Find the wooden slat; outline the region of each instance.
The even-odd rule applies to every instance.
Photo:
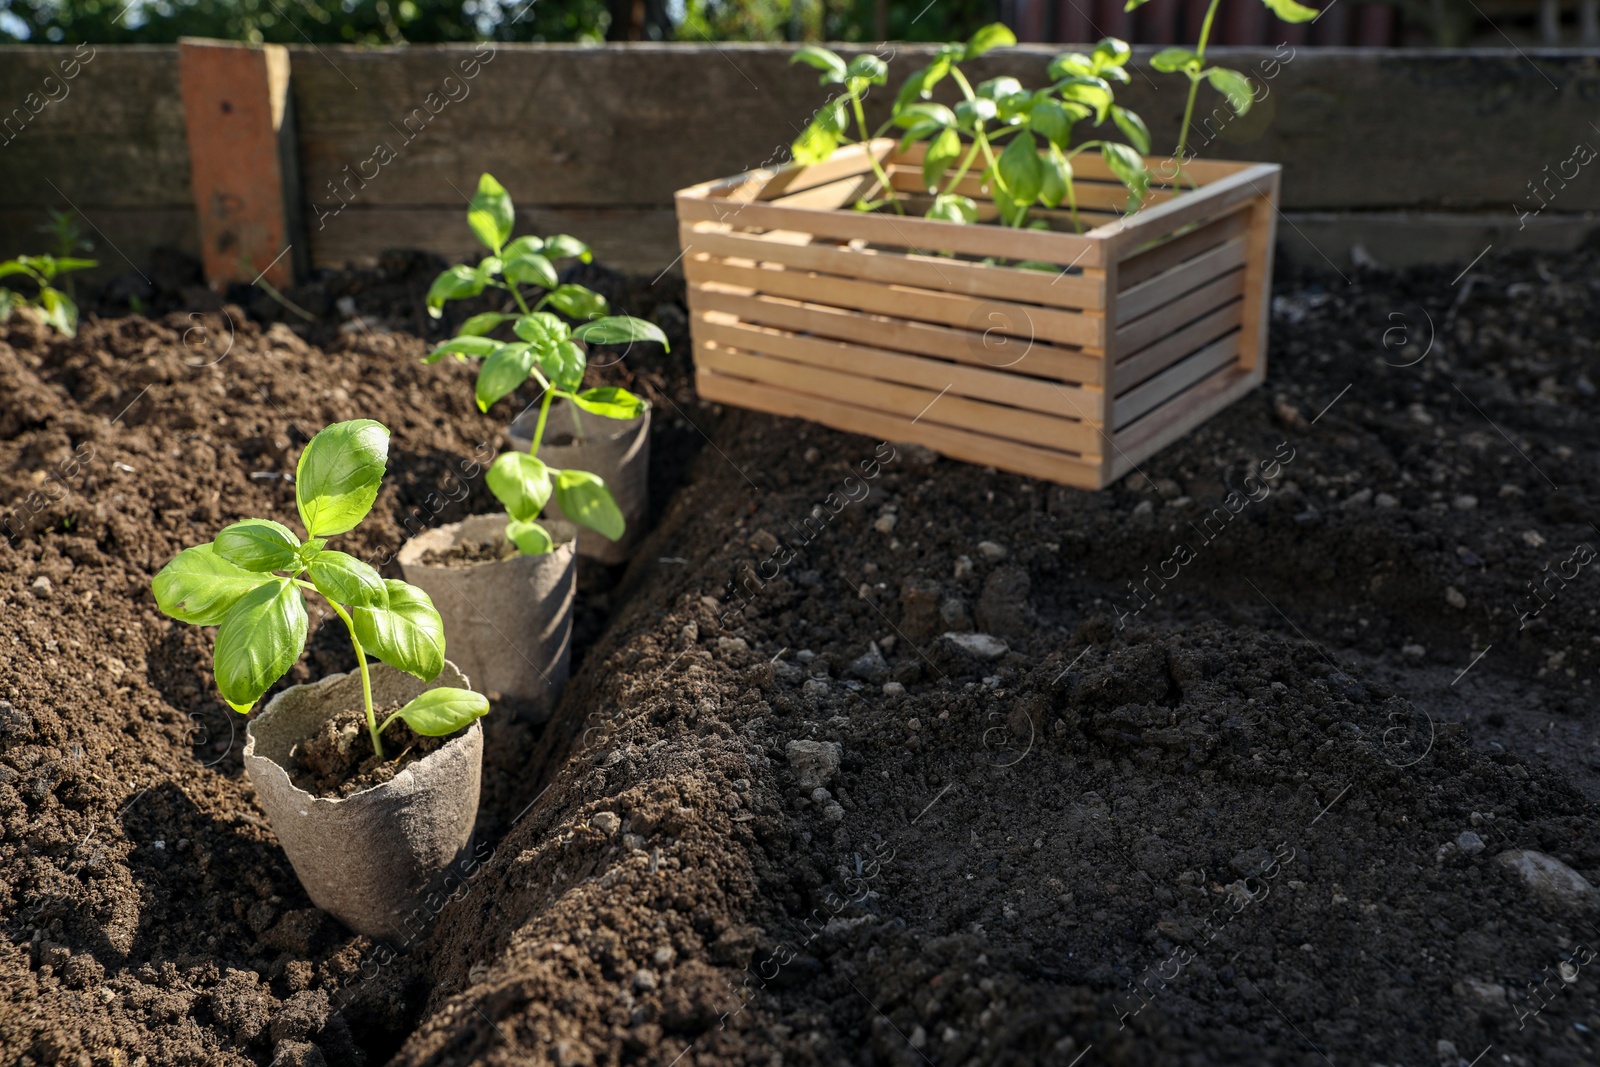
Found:
[[[1113,424],[1119,429],[1235,360],[1238,354],[1239,333],[1232,333],[1209,345],[1147,381],[1142,385],[1116,398],[1114,402]]]
[[[1241,363],[1247,367],[1265,366],[1270,315],[1270,292],[1277,217],[1278,174],[1274,174],[1270,181],[1267,195],[1257,200],[1250,210],[1251,228],[1248,237],[1248,261],[1245,274],[1245,305],[1242,310],[1243,330],[1241,341]]]
[[[1111,395],[1121,394],[1175,362],[1238,327],[1241,321],[1242,301],[1234,300],[1208,315],[1117,363],[1111,375],[1112,388],[1106,391]]]
[[[759,352],[728,348],[715,341],[696,342],[696,366],[736,378],[763,383],[822,398],[841,397],[889,414],[970,430],[1000,438],[1083,454],[1095,454],[1101,438],[1098,428],[1076,421],[970,399],[935,388],[918,388],[793,362]]]
[[[1244,169],[1206,185],[1199,193],[1177,197],[1119,221],[1101,226],[1086,237],[1103,239],[1108,256],[1121,258],[1127,251],[1153,238],[1173,231],[1187,225],[1217,218],[1240,205],[1263,195],[1272,178],[1282,171],[1276,164],[1259,164]]]
[[[878,139],[867,145],[850,145],[838,150],[828,160],[807,166],[794,165],[782,168],[761,183],[758,199],[769,201],[788,196],[813,187],[834,182],[839,179],[871,174],[868,152],[882,162],[889,158],[896,145],[893,139]]]
[[[890,440],[921,444],[950,457],[973,463],[992,465],[1027,475],[1088,489],[1101,487],[1103,463],[932,423],[895,416],[850,405],[839,400],[825,400],[701,370],[696,375],[697,390],[703,399],[759,410],[783,416],[804,418],[845,431]]]
[[[1117,449],[1109,453],[1106,485],[1135,469],[1137,462],[1176,441],[1246,394],[1262,382],[1263,375],[1259,368],[1254,370],[1231,370],[1209,378],[1115,434]]]
[[[775,198],[771,202],[781,206],[830,210],[848,208],[864,197],[870,198],[876,196],[881,187],[873,174],[854,175],[831,182],[818,184]]]
[[[746,288],[757,294],[766,294],[986,332],[1098,348],[1105,343],[1105,321],[1102,313],[1067,311],[851,279],[805,271],[740,265],[734,260],[723,260],[693,251],[684,257],[686,274],[694,281],[717,282]]]
[[[1117,329],[1115,333],[1117,352],[1130,355],[1155,342],[1223,304],[1240,296],[1243,289],[1244,271],[1236,269],[1187,295]]]
[[[1119,293],[1116,302],[1116,324],[1120,326],[1182,296],[1188,292],[1230,270],[1245,265],[1247,256],[1246,238],[1239,237]]]
[[[1086,236],[1041,231],[1011,230],[892,215],[782,207],[770,204],[747,204],[737,208],[740,225],[771,229],[797,230],[827,237],[864,240],[874,244],[908,248],[914,251],[937,250],[975,255],[1037,260],[1067,266],[1100,267],[1105,261],[1105,246],[1100,240]],[[725,222],[733,209],[694,196],[679,195],[677,204],[680,220]]]
[[[1191,178],[1202,185],[1229,176],[1250,165],[1246,163],[1196,159],[1186,166],[1187,178]],[[1074,157],[1071,162],[1075,176],[1101,181],[1117,182],[1117,178],[1098,152],[1085,152]],[[927,142],[920,142],[890,157],[890,162],[895,165],[920,167],[926,154]],[[1160,177],[1171,170],[1167,157],[1147,156],[1145,162],[1152,175],[1152,187],[1167,187],[1173,184]]]
[[[1080,208],[1109,208],[1120,215],[1128,200],[1129,192],[1121,183],[1078,180],[1075,174],[1073,189]],[[926,195],[928,191],[920,167],[894,166],[888,170],[892,187],[903,192]],[[980,174],[967,174],[955,187],[954,192],[979,200],[992,199]],[[1145,202],[1145,206],[1171,199],[1173,194],[1166,190],[1153,190]],[[940,192],[945,191],[945,183],[941,183]]]
[[[1042,381],[1028,375],[1027,358],[1000,372],[834,340],[797,335],[790,332],[743,322],[728,313],[708,312],[695,320],[695,336],[732,347],[833,370],[908,385],[914,385],[1057,416],[1100,423],[1101,390]]]
[[[908,253],[886,252],[853,244],[807,243],[810,235],[795,235],[785,231],[760,235],[711,229],[707,223],[681,227],[680,238],[685,248],[727,256],[779,263],[792,267],[872,281],[909,285],[928,289],[1071,309],[1098,310],[1105,306],[1105,284],[1099,270],[1076,274],[1055,274]]]
[[[696,316],[708,311],[724,311],[750,322],[945,359],[978,367],[1001,368],[1026,364],[1031,375],[1088,385],[1104,384],[1104,362],[1099,354],[1063,349],[1036,341],[1030,345],[1005,338],[991,339],[979,333],[773,297],[753,296],[715,284],[698,283],[690,272],[688,294],[691,314]],[[1021,344],[1022,354],[1014,357],[1004,348],[1006,343]]]
[[[1120,262],[1119,278],[1124,291],[1182,262],[1244,233],[1249,225],[1248,208],[1241,207],[1216,220],[1134,253]]]

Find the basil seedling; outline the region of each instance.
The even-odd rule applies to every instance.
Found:
[[[183,550],[152,579],[159,609],[179,621],[218,628],[214,651],[214,671],[218,689],[233,709],[248,714],[258,699],[296,663],[304,650],[308,626],[304,590],[320,593],[349,631],[362,681],[365,714],[375,753],[383,757],[382,732],[398,717],[423,736],[444,736],[466,726],[490,709],[485,697],[465,689],[439,688],[427,691],[378,724],[373,707],[367,653],[425,681],[435,678],[444,667],[445,637],[440,617],[426,593],[402,581],[382,578],[375,569],[350,554],[326,548],[328,538],[351,531],[367,516],[376,499],[388,458],[389,430],[371,419],[334,424],[320,431],[303,450],[296,468],[296,502],[305,540],[277,521],[250,518],[224,527],[211,542]]]
[[[31,280],[37,289],[36,296],[27,297],[8,288],[0,287],[0,322],[5,322],[17,308],[32,308],[44,323],[68,337],[74,337],[79,318],[78,308],[69,295],[51,285],[57,276],[72,271],[95,267],[98,261],[75,258],[60,258],[48,255],[22,256],[0,263],[0,278],[19,274]]]
[[[581,412],[612,419],[634,419],[644,410],[645,402],[627,390],[615,386],[581,389],[587,365],[583,342],[614,345],[648,340],[669,348],[665,334],[651,322],[629,316],[608,316],[605,298],[579,285],[559,284],[550,258],[577,257],[587,262],[591,255],[587,246],[568,236],[511,238],[515,213],[508,193],[490,174],[484,174],[469,208],[468,225],[491,252],[475,269],[457,265],[439,276],[428,296],[429,313],[437,314],[444,301],[475,295],[490,287],[508,291],[520,313],[486,312],[467,319],[460,335],[438,345],[423,361],[432,364],[447,356],[483,359],[475,387],[475,399],[482,412],[533,377],[542,389],[539,415],[529,453],[506,453],[493,462],[486,479],[510,516],[506,537],[524,554],[540,555],[553,549],[552,537],[535,519],[552,497],[569,519],[616,541],[626,529],[623,514],[601,478],[587,471],[551,469],[537,458],[553,400],[565,399]],[[530,307],[519,287],[525,283],[544,287],[547,293]],[[498,341],[486,335],[509,322],[516,341]],[[546,304],[582,322],[574,328],[546,308]]]
[[[1183,72],[1189,80],[1189,91],[1178,141],[1173,157],[1180,172],[1185,159],[1185,147],[1201,81],[1208,82],[1223,95],[1234,112],[1241,116],[1247,113],[1253,100],[1253,90],[1247,76],[1225,67],[1205,67],[1205,52],[1220,0],[1210,0],[1200,31],[1195,49],[1166,48],[1151,57],[1151,66],[1163,73]],[[1317,18],[1320,12],[1292,0],[1262,0],[1279,19],[1289,23],[1303,23]],[[1148,0],[1127,0],[1125,10],[1130,12],[1143,5]]]

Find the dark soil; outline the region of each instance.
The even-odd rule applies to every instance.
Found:
[[[1591,708],[1600,632],[1590,566],[1564,564],[1591,543],[1600,449],[1592,378],[1600,257],[1484,259],[1457,283],[1455,270],[1278,279],[1269,383],[1104,493],[1082,493],[788,420],[694,409],[663,362],[688,472],[626,574],[579,578],[596,640],[543,733],[488,716],[482,839],[493,848],[416,947],[393,956],[314,912],[255,811],[209,677],[210,635],[157,615],[147,581],[175,549],[244,514],[292,514],[290,487],[249,473],[288,470],[291,424],[371,415],[396,430],[390,482],[352,552],[394,552],[406,516],[499,424],[471,408],[466,366],[417,367],[423,342],[396,334],[341,334],[324,356],[254,327],[237,365],[197,372],[183,365],[179,321],[92,323],[75,343],[12,333],[0,352],[0,477],[20,500],[48,481],[68,486],[0,556],[0,638],[18,650],[0,674],[0,879],[7,949],[0,951],[0,1044],[16,1062],[314,1062],[368,1062],[620,1064],[1589,1064],[1600,1060],[1594,900],[1523,881],[1509,860],[1534,850],[1600,883],[1600,735]],[[317,631],[296,682],[352,666],[335,630]],[[434,522],[494,508],[480,486]],[[94,447],[86,472],[65,466],[83,441]]]
[[[498,544],[483,542],[456,544],[445,550],[425,552],[418,561],[426,565],[462,568],[469,568],[480,564],[504,561],[514,558],[518,553],[516,546],[507,540]]]
[[[316,735],[297,744],[291,752],[293,763],[288,769],[293,785],[315,796],[344,798],[392,780],[401,770],[443,747],[451,738],[416,735],[403,720],[397,720],[384,731],[385,754],[382,758],[374,751],[363,711],[341,713],[325,721]],[[400,706],[395,706],[374,710],[380,724]]]

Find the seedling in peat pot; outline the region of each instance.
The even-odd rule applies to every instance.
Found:
[[[0,287],[0,322],[5,322],[16,309],[27,308],[47,325],[68,337],[74,336],[79,317],[78,308],[69,295],[52,284],[58,276],[73,271],[95,267],[98,261],[75,258],[60,258],[48,255],[22,256],[0,263],[0,278],[20,275],[32,282],[37,291],[32,298],[6,287]]]
[[[520,312],[484,312],[465,321],[460,335],[438,345],[424,360],[432,364],[447,355],[483,360],[475,385],[476,404],[483,412],[533,377],[542,389],[538,419],[529,451],[502,454],[487,474],[488,485],[508,510],[507,538],[525,555],[549,553],[554,539],[535,519],[552,497],[569,519],[616,541],[626,528],[622,512],[602,479],[587,471],[551,468],[537,458],[553,400],[564,399],[580,411],[610,419],[634,419],[644,410],[645,402],[627,390],[615,386],[581,389],[588,359],[581,342],[614,345],[648,340],[668,347],[667,338],[657,326],[632,316],[608,316],[605,298],[578,284],[559,284],[551,260],[568,257],[590,260],[588,246],[568,236],[511,238],[515,213],[508,193],[490,174],[484,174],[469,208],[468,224],[491,253],[475,267],[456,265],[439,276],[427,297],[430,314],[438,315],[445,301],[475,296],[488,287],[509,292]],[[531,307],[519,287],[527,284],[543,287],[546,293]],[[517,340],[503,342],[487,335],[508,322]],[[575,327],[544,308],[548,305],[581,322]]]
[[[374,714],[367,654],[428,682],[444,668],[445,638],[440,618],[427,594],[403,581],[382,578],[375,569],[350,554],[325,548],[328,538],[354,530],[373,507],[388,460],[389,430],[373,420],[356,420],[325,427],[305,446],[296,468],[296,503],[306,540],[276,521],[250,518],[227,526],[210,542],[183,550],[154,577],[153,588],[160,610],[179,621],[217,628],[213,666],[218,690],[235,710],[248,714],[258,699],[292,667],[304,651],[308,625],[303,589],[322,595],[350,632],[362,683],[365,714],[375,753],[383,758],[382,733],[398,718],[421,736],[446,736],[469,725],[490,710],[485,697],[465,689],[437,688],[426,691],[379,724]]]

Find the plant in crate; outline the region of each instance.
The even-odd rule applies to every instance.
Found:
[[[244,714],[296,663],[304,651],[308,628],[305,593],[318,593],[347,629],[356,659],[360,695],[348,674],[281,692],[250,725],[245,762],[280,839],[314,901],[362,932],[387,932],[388,901],[421,888],[465,844],[476,808],[482,739],[475,723],[490,707],[445,658],[445,628],[427,593],[402,581],[387,579],[357,557],[327,546],[331,539],[355,529],[374,506],[388,459],[389,430],[373,420],[357,420],[330,425],[310,440],[296,465],[296,503],[304,538],[275,520],[250,518],[225,526],[211,541],[180,551],[151,582],[159,608],[177,621],[217,628],[212,665],[218,690],[231,707]],[[289,772],[308,737],[358,699],[373,757],[386,760],[383,736],[398,721],[419,737],[459,737],[407,765],[408,773],[343,799],[315,798],[293,784]],[[381,672],[368,664],[369,653],[388,666]],[[394,705],[380,724],[375,708]],[[439,679],[461,684],[424,686]]]
[[[1131,207],[1144,199],[1150,181],[1143,155],[1149,151],[1149,132],[1139,115],[1116,104],[1113,82],[1127,83],[1128,44],[1113,38],[1104,39],[1089,53],[1065,53],[1049,64],[1049,86],[1029,91],[1014,77],[996,77],[973,86],[960,64],[1016,41],[1010,29],[997,23],[978,30],[967,42],[942,45],[931,62],[908,77],[895,96],[890,117],[877,131],[868,131],[861,100],[872,86],[887,84],[887,66],[875,56],[861,55],[847,63],[833,51],[813,45],[800,49],[793,58],[822,70],[821,84],[843,84],[843,93],[823,106],[791,146],[797,163],[810,165],[828,158],[844,144],[869,143],[898,127],[902,154],[914,145],[924,145],[920,174],[930,199],[924,213],[928,218],[965,223],[979,222],[979,203],[960,191],[975,166],[1004,226],[1030,226],[1029,209],[1036,205],[1051,209],[1067,204],[1075,229],[1081,231],[1073,189],[1073,159],[1094,149],[1128,190]],[[886,205],[904,214],[904,201],[875,155],[868,154],[880,197],[858,199],[857,210],[876,210]],[[1076,126],[1092,117],[1094,128],[1111,121],[1130,143],[1098,138],[1075,141]],[[948,77],[962,97],[953,107],[930,100],[935,88]],[[849,137],[847,114],[856,117],[859,143]]]

